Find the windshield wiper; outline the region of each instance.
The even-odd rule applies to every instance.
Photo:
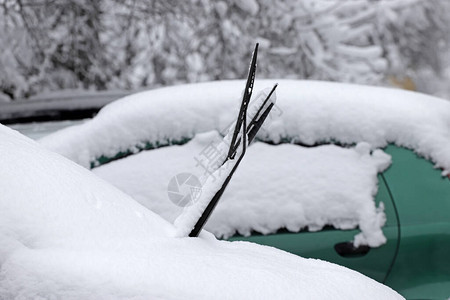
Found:
[[[232,168],[229,170],[226,178],[219,190],[215,193],[193,228],[189,235],[191,237],[197,237],[213,211],[221,197],[230,180],[245,154],[247,146],[251,143],[262,126],[274,105],[270,100],[277,87],[276,83],[263,102],[261,102],[250,122],[247,125],[247,110],[253,90],[257,61],[258,44],[256,44],[252,57],[246,84],[238,116],[235,125],[229,148],[228,153],[223,162],[222,166],[228,161],[237,159],[236,160]],[[235,157],[239,153],[238,159]]]

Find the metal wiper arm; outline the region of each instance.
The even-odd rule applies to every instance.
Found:
[[[275,90],[277,85],[274,86],[269,94],[266,98],[249,124],[247,126],[247,110],[252,93],[255,78],[258,44],[256,44],[255,49],[253,53],[246,85],[237,120],[235,126],[231,142],[229,147],[228,154],[222,165],[230,159],[234,159],[242,140],[242,150],[236,162],[223,183],[221,187],[215,194],[194,226],[189,235],[191,237],[197,237],[209,218],[237,168],[245,154],[247,145],[253,140],[273,106],[273,102],[267,107],[261,115],[260,114]],[[238,136],[241,131],[241,137]]]

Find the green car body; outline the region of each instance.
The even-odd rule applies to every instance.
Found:
[[[230,240],[242,240],[275,247],[303,257],[323,259],[358,271],[393,288],[408,299],[448,299],[450,295],[450,183],[449,177],[443,177],[440,171],[434,168],[432,163],[416,155],[413,151],[390,145],[385,150],[392,158],[392,164],[388,170],[378,176],[379,184],[376,202],[383,202],[387,221],[383,229],[388,242],[377,248],[368,249],[362,253],[355,252],[343,256],[337,253],[335,245],[352,240],[358,230],[340,230],[329,228],[316,232],[303,231],[295,233],[280,230],[276,234],[265,235],[255,234],[248,237],[234,236]]]

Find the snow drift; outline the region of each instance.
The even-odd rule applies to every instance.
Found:
[[[348,299],[397,299],[402,297],[390,289],[358,273],[336,265],[317,260],[305,259],[271,248],[248,243],[218,241],[204,232],[200,238],[173,238],[174,227],[92,173],[59,155],[46,150],[36,143],[5,127],[0,126],[0,299],[153,299],[157,298],[170,299],[188,298],[205,299],[265,299],[321,298]]]

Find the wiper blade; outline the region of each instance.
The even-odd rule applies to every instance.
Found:
[[[253,53],[248,75],[245,89],[244,91],[240,109],[238,116],[237,122],[236,122],[227,158],[233,158],[235,154],[235,150],[236,140],[240,130],[241,130],[242,123],[246,121],[246,117],[247,113],[246,112],[253,90],[254,83],[256,70],[257,60],[257,54],[259,45],[257,42]]]
[[[250,145],[254,139],[256,135],[262,126],[265,120],[269,114],[274,105],[273,101],[264,109],[275,91],[278,85],[279,84],[275,84],[265,99],[260,106],[257,112],[248,125],[246,130],[248,138],[248,145]],[[239,139],[233,149],[233,153],[237,150],[240,144],[240,140]],[[264,108],[263,114],[260,113]]]
[[[229,160],[234,160],[239,148],[242,148],[235,163],[229,172],[220,189],[216,192],[196,223],[189,235],[191,237],[197,237],[209,218],[217,204],[241,161],[245,154],[246,148],[254,138],[267,117],[274,104],[272,101],[268,106],[267,104],[278,85],[274,86],[253,117],[249,124],[247,126],[247,111],[253,89],[256,70],[256,62],[257,58],[258,44],[256,44],[253,54],[249,70],[249,72],[239,112],[236,122],[228,153],[224,160],[223,165]]]

